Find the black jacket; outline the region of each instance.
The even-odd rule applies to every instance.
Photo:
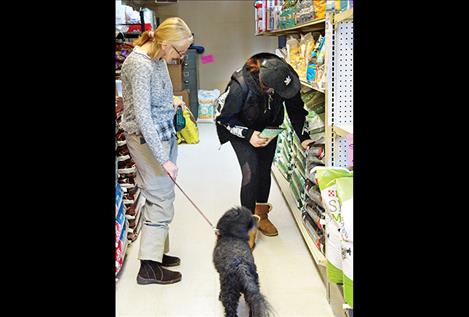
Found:
[[[245,64],[240,71],[234,73],[229,84],[230,89],[223,108],[220,114],[216,119],[218,136],[222,145],[230,139],[230,132],[238,137],[243,138],[249,141],[252,135],[255,130],[260,131],[267,127],[278,127],[283,123],[284,117],[284,113],[283,102],[285,102],[287,112],[293,127],[301,142],[305,140],[309,139],[309,135],[302,132],[306,115],[309,113],[303,108],[304,104],[301,98],[300,92],[291,99],[284,99],[275,93],[271,96],[261,91],[258,75],[250,73]],[[254,56],[262,59],[267,58],[280,58],[273,54],[265,53],[261,53]],[[247,93],[244,92],[239,81],[244,79],[247,89]]]

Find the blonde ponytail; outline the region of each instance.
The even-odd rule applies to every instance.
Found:
[[[161,48],[161,44],[165,41],[172,45],[177,45],[184,40],[189,40],[192,44],[193,40],[192,33],[188,26],[181,18],[177,17],[171,17],[163,21],[154,32],[153,39],[150,36],[148,31],[145,31],[135,42],[134,40],[134,45],[142,46],[151,40],[154,44],[148,53],[149,56],[156,56],[159,52]]]

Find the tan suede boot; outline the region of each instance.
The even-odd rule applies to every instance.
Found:
[[[249,239],[248,243],[251,250],[253,250],[255,246],[257,230],[260,219],[259,216],[255,215],[253,215],[253,216],[255,223],[254,227],[248,232],[249,238]]]
[[[269,236],[274,236],[278,235],[278,231],[274,225],[272,224],[268,218],[268,214],[272,209],[272,205],[269,203],[256,203],[256,205],[255,214],[259,216],[260,218],[259,225],[259,229],[264,235]]]

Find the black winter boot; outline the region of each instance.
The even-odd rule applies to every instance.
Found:
[[[171,271],[163,267],[161,263],[149,260],[141,260],[141,266],[137,278],[137,283],[141,285],[152,284],[172,284],[178,282],[182,279],[182,274],[179,272]]]

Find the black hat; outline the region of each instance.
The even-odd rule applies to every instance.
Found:
[[[276,93],[282,97],[282,98],[289,99],[295,96],[299,92],[301,87],[300,82],[298,76],[291,66],[282,60],[278,58],[272,58],[270,59],[266,59],[261,63],[259,76],[262,81],[266,86],[274,89]]]

